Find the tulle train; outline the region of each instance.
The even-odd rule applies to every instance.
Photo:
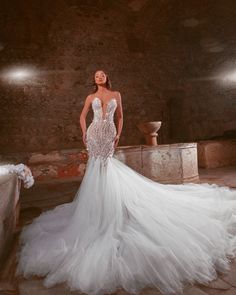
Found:
[[[216,279],[217,271],[224,272],[228,270],[230,259],[236,256],[236,191],[228,188],[215,185],[201,184],[164,185],[153,181],[139,174],[115,158],[108,158],[106,165],[101,158],[89,158],[83,181],[77,192],[73,202],[61,205],[42,214],[29,225],[24,228],[21,237],[22,247],[18,255],[19,262],[16,274],[22,274],[26,277],[33,275],[45,276],[44,282],[45,286],[49,287],[65,281],[71,290],[76,290],[93,295],[100,295],[114,292],[121,287],[130,293],[138,294],[144,287],[157,287],[162,293],[173,293],[182,290],[184,284],[198,282],[203,283]]]

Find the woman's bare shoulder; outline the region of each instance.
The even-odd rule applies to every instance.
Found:
[[[86,96],[88,97],[94,97],[95,93],[91,93]]]
[[[117,99],[121,99],[121,95],[119,91],[112,91],[112,93],[115,97]]]
[[[91,101],[94,97],[94,93],[90,93],[92,94],[88,94],[85,100],[85,101],[90,102],[91,102]]]

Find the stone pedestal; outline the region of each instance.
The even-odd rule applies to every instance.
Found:
[[[139,129],[143,134],[145,138],[146,142],[147,145],[156,146],[157,144],[157,139],[158,133],[157,133],[161,126],[162,122],[160,121],[155,121],[151,122],[140,122],[137,126]]]

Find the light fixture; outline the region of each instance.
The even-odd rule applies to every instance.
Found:
[[[28,84],[32,83],[34,78],[36,77],[38,73],[36,69],[34,67],[30,66],[14,66],[16,67],[11,67],[2,71],[0,75],[1,79],[10,83],[23,84]]]
[[[232,71],[227,73],[221,74],[221,78],[223,82],[228,83],[236,83],[236,70],[234,70]]]

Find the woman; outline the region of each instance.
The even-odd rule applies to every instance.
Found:
[[[206,184],[194,184],[166,185],[155,182],[139,174],[113,157],[114,149],[118,144],[123,122],[121,97],[119,92],[111,91],[107,74],[99,70],[95,74],[96,92],[87,97],[80,119],[84,142],[88,150],[89,157],[85,175],[73,202],[58,206],[54,209],[42,214],[23,230],[21,237],[22,244],[17,272],[27,276],[34,274],[45,276],[44,284],[48,287],[65,281],[71,289],[94,295],[112,293],[121,288],[132,294],[138,294],[144,287],[157,287],[162,293],[174,293],[181,290],[185,284],[209,282],[217,277],[217,271],[226,272],[229,268],[230,259],[236,256],[236,192],[229,188]],[[91,105],[94,115],[93,120],[87,130],[85,118]],[[115,113],[117,117],[117,128],[114,122]]]
[[[105,134],[101,132],[93,134],[91,134],[92,140],[94,140],[96,136],[102,136],[102,138],[98,138],[103,141],[103,145],[108,149],[107,143],[109,142],[110,145],[113,145],[114,140],[114,147],[117,146],[122,129],[123,123],[123,113],[122,109],[121,96],[119,92],[110,90],[111,86],[108,76],[102,71],[97,71],[94,78],[95,82],[95,90],[93,94],[88,95],[85,101],[85,104],[80,117],[80,122],[83,135],[83,142],[87,148],[86,137],[86,116],[92,103],[94,99],[98,99],[98,104],[101,104],[102,112],[102,122],[106,122],[108,118],[109,113],[110,103],[116,103],[117,107],[116,108],[116,112],[118,120],[118,127],[116,133],[116,127],[111,117],[109,126],[108,123],[103,123],[103,127],[108,127],[104,129],[109,132],[109,134]],[[95,118],[94,122],[89,126],[90,132],[96,129],[95,124],[99,129],[100,125],[99,125],[100,120]],[[109,135],[114,136],[114,138],[109,138]],[[100,147],[102,145],[98,144],[96,145]],[[98,110],[101,107],[98,106]],[[89,142],[91,144],[91,138]],[[104,98],[102,99],[98,97]]]

